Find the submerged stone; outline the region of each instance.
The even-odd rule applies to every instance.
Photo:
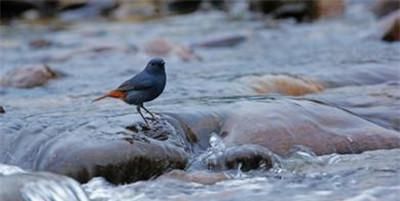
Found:
[[[300,96],[311,93],[321,92],[324,88],[322,84],[318,82],[308,78],[298,76],[294,76],[282,74],[266,74],[268,75],[256,76],[248,76],[240,78],[240,81],[245,83],[257,93],[260,94],[278,93],[283,95]]]
[[[380,30],[383,34],[382,35],[382,40],[390,42],[400,41],[400,10],[399,10],[395,12],[394,12],[389,15],[385,17],[380,21],[378,26]]]
[[[200,58],[199,56],[194,53],[191,49],[182,45],[174,43],[164,38],[156,38],[154,39],[149,41],[144,45],[143,49],[145,53],[151,56],[155,56],[166,57],[172,55],[178,56],[182,61],[190,61],[195,59],[199,60]]]
[[[269,14],[276,18],[295,18],[298,22],[304,21],[317,20],[317,19],[333,17],[341,16],[344,11],[345,5],[344,1],[340,0],[329,1],[321,0],[296,0],[292,1],[278,0],[271,0],[269,1],[250,1],[250,10],[258,11],[267,14]]]
[[[46,65],[37,65],[39,66],[34,66],[23,68],[18,68],[8,72],[0,78],[0,86],[10,87],[23,88],[31,88],[41,86],[47,84],[49,80],[50,80],[54,79],[58,77],[58,73],[56,72],[48,66]]]

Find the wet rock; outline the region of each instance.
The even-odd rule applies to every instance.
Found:
[[[176,44],[166,39],[162,38],[156,38],[146,43],[143,48],[145,53],[152,56],[156,56],[165,57],[171,55],[175,55],[179,57],[182,61],[190,61],[194,59],[200,60],[199,59],[201,58],[195,54],[191,49],[179,44]]]
[[[35,200],[39,197],[43,200],[77,201],[87,201],[89,200],[85,192],[83,191],[78,183],[72,179],[67,177],[50,173],[40,172],[38,173],[21,173],[4,176],[0,176],[0,200],[5,201],[18,201]]]
[[[118,1],[110,0],[89,0],[82,3],[76,2],[79,4],[74,4],[62,7],[60,10],[64,12],[61,13],[61,18],[64,20],[81,20],[89,18],[97,17],[102,16],[109,16],[111,13],[113,11],[119,7]]]
[[[248,171],[254,169],[268,169],[272,168],[273,164],[273,159],[274,157],[272,153],[265,147],[253,144],[245,144],[247,145],[242,145],[229,147],[220,155],[214,160],[208,160],[208,167],[215,170],[238,169],[242,171]]]
[[[3,0],[1,1],[0,2],[0,15],[2,19],[6,19],[18,16],[25,12],[26,11],[37,8],[37,5],[32,1],[27,1],[7,0]]]
[[[244,83],[255,91],[256,93],[261,94],[278,93],[283,95],[300,96],[311,93],[321,92],[324,88],[322,84],[318,82],[308,78],[303,78],[298,76],[294,76],[282,74],[268,74],[261,76],[248,76],[240,78],[239,81]]]
[[[400,10],[400,2],[397,0],[376,0],[378,1],[374,1],[374,2],[371,9],[374,13],[376,15],[379,17],[382,17],[387,15],[393,12],[393,11]]]
[[[400,146],[400,136],[398,132],[384,128],[370,121],[364,119],[348,111],[318,102],[304,100],[276,99],[263,102],[246,102],[230,105],[216,113],[182,114],[176,114],[174,117],[179,120],[185,129],[185,133],[191,133],[193,142],[205,144],[210,138],[210,133],[218,133],[222,138],[223,142],[227,148],[242,145],[250,145],[255,144],[266,148],[274,153],[281,155],[287,155],[293,147],[300,146],[308,147],[312,151],[318,155],[337,153],[345,154],[358,153],[369,150],[399,148]]]
[[[1,153],[6,150],[13,154],[12,159],[7,155],[3,155],[0,160],[7,164],[15,164],[22,168],[34,170],[47,171],[69,176],[80,182],[86,182],[94,177],[101,176],[113,183],[125,183],[148,179],[160,175],[166,171],[173,169],[183,169],[186,165],[188,158],[188,153],[182,145],[178,143],[177,137],[173,137],[170,135],[182,135],[178,127],[172,124],[165,128],[165,132],[175,132],[169,134],[167,140],[152,139],[144,134],[143,131],[133,132],[126,130],[122,127],[114,127],[111,125],[95,123],[91,126],[83,126],[88,123],[83,123],[77,128],[72,128],[68,131],[53,125],[49,130],[42,130],[39,121],[38,124],[34,125],[11,139],[9,135],[1,135]],[[5,145],[6,141],[10,143],[9,146]],[[93,126],[97,127],[94,131]]]
[[[120,6],[112,13],[112,17],[117,19],[124,20],[142,21],[144,20],[162,16],[167,14],[167,5],[166,7],[167,2],[165,1],[158,1],[138,0],[134,1],[124,0],[125,1],[120,1]]]
[[[43,0],[39,1],[31,0],[3,0],[1,1],[0,2],[1,13],[0,15],[2,19],[8,19],[21,16],[23,14],[27,11],[34,10],[39,12],[40,16],[46,17],[53,16],[57,13],[59,4],[60,4],[60,0]],[[72,1],[69,2],[73,2],[73,0]]]
[[[5,109],[1,106],[0,107],[0,113],[5,113]]]
[[[268,14],[275,18],[295,18],[299,22],[303,21],[307,21],[330,17],[334,17],[342,15],[344,11],[344,1],[340,0],[331,1],[317,0],[300,0],[288,1],[282,0],[262,1],[250,1],[250,10],[258,11],[263,13]]]
[[[47,48],[53,45],[53,42],[50,41],[45,39],[35,39],[37,40],[33,40],[29,42],[29,46],[32,48],[38,49]]]
[[[166,39],[162,38],[157,38],[147,42],[144,47],[144,50],[147,54],[152,55],[161,56],[165,56],[169,54],[172,50],[174,46],[173,44]]]
[[[313,11],[312,12],[312,18],[315,19],[328,18],[332,17],[336,17],[340,16],[344,13],[345,7],[345,2],[342,0],[327,1],[325,0],[314,0],[312,6]]]
[[[381,20],[378,25],[378,28],[379,30],[382,34],[382,40],[390,42],[399,41],[400,41],[400,10],[394,12],[387,16],[381,19]]]
[[[221,132],[226,133],[226,137],[222,138],[227,147],[248,144],[257,144],[265,147],[275,153],[282,155],[288,154],[289,150],[295,146],[300,145],[310,148],[313,152],[319,155],[334,153],[348,154],[353,153],[360,153],[367,150],[400,148],[400,137],[399,133],[392,130],[386,129],[341,109],[310,101],[298,100],[276,100],[265,103],[257,103],[237,105],[227,115],[221,128]]]
[[[224,180],[231,179],[225,174],[220,172],[216,173],[212,172],[200,171],[188,172],[180,170],[173,170],[159,177],[158,179],[174,179],[188,182],[192,182],[199,183],[205,185],[211,185]]]
[[[14,69],[14,70],[10,71],[4,75],[0,78],[0,86],[10,87],[23,88],[31,88],[41,86],[47,84],[48,81],[54,79],[58,77],[58,73],[50,68],[49,66],[45,65],[40,65],[36,66],[28,67]]]
[[[400,83],[395,81],[396,82],[388,82],[383,84],[364,86],[351,86],[328,90],[318,94],[313,94],[306,97],[309,98],[324,102],[350,111],[358,115],[383,127],[400,131],[400,101]]]
[[[189,1],[183,0],[173,0],[168,2],[168,9],[170,12],[182,14],[190,13],[195,11],[200,8],[200,4],[203,2],[200,0],[193,0]]]
[[[227,36],[221,36],[213,38],[208,39],[203,41],[198,42],[191,45],[190,46],[194,48],[195,47],[211,48],[226,47],[233,47],[240,44],[248,39],[247,38],[247,37],[243,35],[231,35]]]

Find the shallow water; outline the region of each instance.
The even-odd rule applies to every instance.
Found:
[[[33,132],[55,133],[84,126],[110,124],[110,132],[128,123],[136,115],[133,108],[117,101],[108,100],[98,104],[89,103],[93,98],[114,87],[141,69],[150,57],[141,51],[146,42],[156,37],[163,37],[179,44],[188,45],[210,37],[228,34],[244,34],[249,38],[237,47],[211,49],[203,48],[195,49],[195,53],[201,57],[203,61],[182,62],[177,55],[166,56],[168,83],[164,94],[148,105],[151,109],[158,112],[194,111],[203,106],[217,106],[242,100],[257,101],[266,100],[267,96],[257,94],[239,78],[246,76],[279,73],[310,77],[322,80],[330,87],[360,84],[346,76],[346,72],[358,72],[357,69],[384,67],[392,70],[398,68],[400,61],[400,43],[391,44],[368,38],[368,34],[372,32],[375,19],[362,5],[355,4],[348,8],[345,17],[329,21],[321,21],[310,24],[295,24],[289,20],[280,22],[275,26],[268,26],[263,21],[246,19],[234,20],[219,12],[198,13],[136,24],[117,22],[82,22],[69,25],[57,32],[50,27],[17,23],[13,26],[1,26],[1,62],[0,75],[16,67],[47,62],[52,68],[67,74],[62,79],[50,81],[47,86],[30,89],[0,88],[0,103],[8,112],[0,117],[0,133],[10,135],[28,130]],[[211,185],[205,185],[164,178],[116,186],[109,183],[102,178],[94,178],[82,186],[91,200],[119,200],[123,201],[138,200],[342,200],[354,201],[363,200],[398,200],[396,195],[400,190],[400,150],[378,150],[355,155],[332,155],[316,157],[306,152],[298,152],[287,159],[281,159],[272,170],[266,171],[261,170],[246,172],[235,170],[223,172],[231,179]],[[28,46],[29,41],[40,38],[54,41],[55,45],[44,49],[33,49]],[[54,60],[78,51],[113,45],[114,50],[99,52],[88,52],[76,54],[63,61]],[[10,160],[13,154],[24,154],[21,149],[19,153],[2,153],[2,159]],[[1,168],[0,173],[7,174],[11,169]],[[379,84],[373,79],[365,84]],[[221,148],[216,140],[217,151]]]

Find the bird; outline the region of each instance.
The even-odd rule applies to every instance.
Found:
[[[151,101],[155,99],[161,95],[164,90],[166,83],[167,78],[165,70],[165,61],[161,58],[152,58],[147,64],[144,70],[124,82],[119,86],[116,89],[112,90],[104,95],[93,100],[95,102],[101,100],[105,98],[114,98],[119,99],[130,105],[136,105],[136,109],[148,127],[150,127],[146,119],[141,111],[142,108],[150,115],[154,121],[155,117],[154,114],[144,107],[144,103]]]

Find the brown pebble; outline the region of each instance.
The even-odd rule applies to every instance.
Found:
[[[395,12],[383,18],[380,23],[381,26],[380,27],[384,33],[382,40],[390,42],[399,41],[400,41],[400,10]]]
[[[58,77],[58,73],[57,73],[48,66],[46,65],[36,65],[36,66],[17,68],[8,72],[0,78],[0,86],[10,87],[23,88],[31,88],[41,86],[46,84],[49,80],[54,79]]]
[[[38,39],[30,41],[29,45],[30,47],[38,49],[50,47],[50,46],[54,44],[51,41],[43,39]]]

